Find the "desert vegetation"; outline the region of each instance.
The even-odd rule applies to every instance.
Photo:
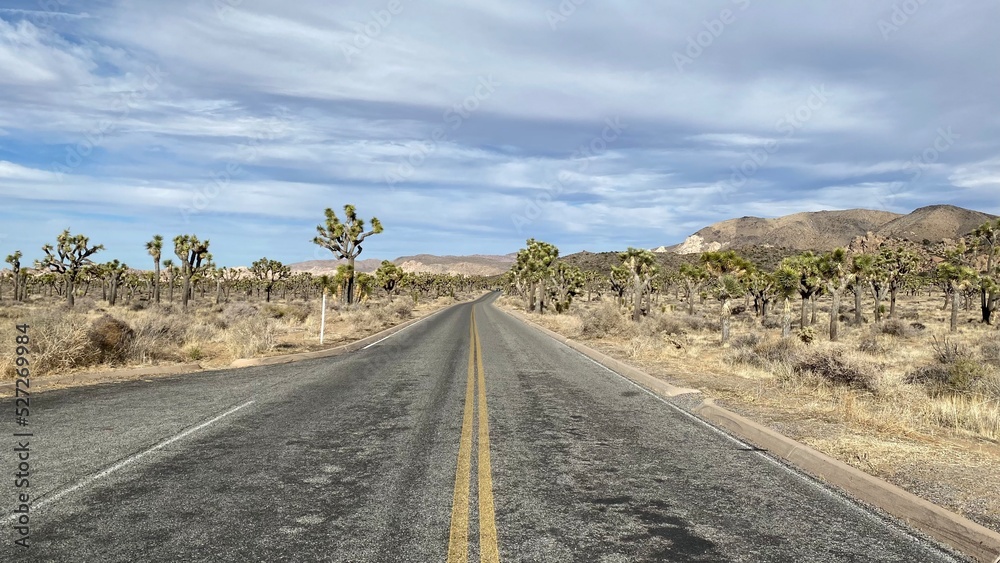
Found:
[[[298,274],[280,261],[264,257],[245,267],[219,267],[210,251],[210,242],[190,233],[172,238],[172,258],[164,258],[165,237],[156,233],[144,246],[152,261],[150,270],[133,268],[118,260],[96,261],[105,248],[86,236],[65,231],[56,236],[56,243],[44,246],[32,269],[22,264],[25,254],[20,249],[6,257],[9,268],[0,272],[0,317],[11,321],[0,325],[0,337],[13,342],[15,324],[30,324],[33,375],[40,376],[82,369],[197,362],[205,366],[224,366],[236,359],[318,349],[324,293],[332,298],[327,300],[326,347],[352,341],[455,302],[487,287],[490,281],[483,277],[409,273],[386,260],[374,274],[355,272],[349,260],[333,275]],[[366,232],[352,205],[347,205],[345,224],[329,209],[315,242],[333,251],[334,257],[350,259],[360,255],[362,239],[383,229],[376,218],[371,221],[376,227]],[[14,376],[13,358],[0,355],[0,379]]]
[[[1000,480],[1000,339],[993,314],[999,299],[996,236],[1000,222],[990,222],[963,239],[932,244],[860,236],[849,247],[826,252],[790,252],[771,270],[732,251],[707,252],[673,270],[659,267],[647,251],[631,249],[620,254],[611,272],[581,271],[571,307],[548,307],[556,298],[557,260],[520,261],[504,276],[502,306],[531,313],[537,322],[682,385],[698,388],[728,405],[846,462],[889,479],[996,528],[1000,527],[1000,494],[981,483]],[[530,298],[530,287],[542,288],[548,299]],[[968,488],[946,488],[960,479],[971,483]],[[540,242],[529,240],[525,255]],[[559,256],[554,246],[545,255]]]

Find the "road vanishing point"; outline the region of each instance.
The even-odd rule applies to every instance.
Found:
[[[29,549],[14,546],[14,521],[8,511],[0,561],[121,562],[519,562],[941,562],[965,560],[888,517],[858,503],[716,429],[495,308],[491,296],[452,307],[363,350],[327,359],[51,391],[32,396],[32,505]],[[0,506],[10,506],[15,496],[13,455],[7,454]]]

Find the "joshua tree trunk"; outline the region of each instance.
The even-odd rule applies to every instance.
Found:
[[[810,297],[810,305],[811,313],[810,326],[815,325],[817,321],[817,308],[816,295]]]
[[[860,288],[855,288],[855,324],[860,327],[863,322],[862,307],[862,294]]]
[[[791,328],[791,319],[792,315],[791,310],[790,300],[786,297],[784,300],[783,315],[782,322],[783,320],[782,329],[782,338],[786,338],[790,336]]]
[[[950,330],[951,333],[957,332],[958,313],[959,305],[959,293],[957,289],[953,289],[951,293],[951,307]]]
[[[182,306],[184,311],[187,311],[191,297],[192,290],[190,277],[187,275],[185,275],[183,281]]]
[[[161,273],[161,269],[160,262],[157,260],[155,263],[154,278],[154,285],[153,289],[154,295],[154,300],[158,305],[161,301],[160,281]]]
[[[721,314],[721,320],[722,342],[727,343],[730,337],[731,321],[731,308],[730,299],[726,298],[722,303]]]
[[[892,287],[890,290],[890,308],[888,316],[890,319],[895,318],[896,312],[896,308],[898,288]]]
[[[807,326],[807,305],[809,298],[804,296],[803,296],[801,301],[800,320],[800,327],[803,328]]]
[[[351,275],[349,277],[347,281],[347,288],[346,295],[347,303],[350,304],[354,303],[355,275],[356,277],[355,266],[355,258],[352,256],[348,258],[348,263]],[[270,293],[268,291],[268,302]]]
[[[832,302],[830,314],[830,323],[829,334],[831,342],[836,342],[838,339],[839,319],[840,301],[840,289],[831,289],[832,298]]]
[[[642,281],[638,274],[633,274],[633,321],[638,323],[641,319],[642,289]]]
[[[540,280],[537,287],[538,293],[538,310],[540,315],[544,314],[545,304],[545,284],[543,279],[541,282]]]
[[[67,304],[71,307],[75,306],[75,287],[74,280],[71,275],[67,275],[65,280],[65,284],[67,296]]]

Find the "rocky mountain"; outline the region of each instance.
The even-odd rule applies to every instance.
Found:
[[[995,216],[950,205],[936,205],[918,209],[907,215],[874,210],[858,209],[799,213],[776,218],[746,217],[724,221],[706,227],[693,234],[682,243],[673,247],[660,247],[657,251],[668,251],[680,254],[690,254],[735,248],[759,247],[822,251],[849,245],[855,238],[871,232],[884,237],[904,238],[920,242],[926,239],[936,242],[945,239],[959,238]]]
[[[884,225],[875,232],[878,236],[912,240],[916,242],[921,242],[926,239],[932,242],[939,242],[945,239],[956,239],[971,232],[986,222],[996,218],[996,216],[976,211],[948,205],[935,205],[918,209],[908,215],[897,218]]]
[[[501,256],[497,255],[442,256],[421,254],[420,255],[399,257],[392,261],[408,272],[440,274],[489,276],[502,274],[510,268],[515,259],[513,254]],[[294,272],[307,272],[316,275],[333,274],[339,265],[347,262],[340,260],[319,260],[290,264]],[[358,272],[373,273],[381,263],[382,259],[365,259],[356,261],[355,267]]]

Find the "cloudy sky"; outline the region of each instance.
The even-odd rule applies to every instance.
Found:
[[[660,0],[509,0],[498,2],[447,0],[283,0],[2,0],[0,15],[0,254],[20,249],[31,259],[66,226],[108,247],[98,258],[144,264],[143,243],[155,233],[209,237],[218,264],[239,266],[262,256],[293,262],[330,256],[309,241],[326,208],[355,203],[363,217],[379,216],[387,231],[371,239],[362,257],[390,258],[413,253],[458,254],[513,252],[530,236],[556,243],[564,253],[674,244],[710,222],[747,215],[774,216],[801,211],[863,207],[905,212],[933,203],[949,203],[999,214],[1000,158],[1000,2],[993,0],[811,0]]]

